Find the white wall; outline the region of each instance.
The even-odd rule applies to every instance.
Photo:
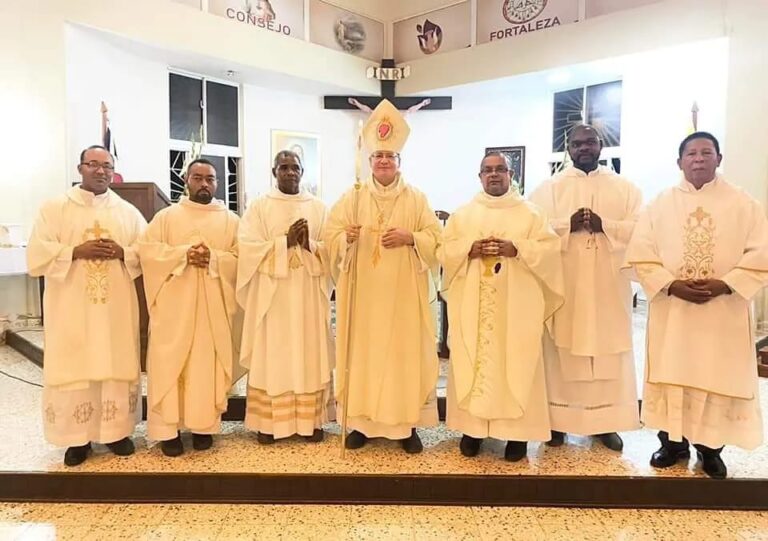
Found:
[[[244,172],[246,197],[249,202],[270,189],[272,158],[271,133],[273,129],[316,133],[320,135],[321,173],[321,198],[329,205],[333,204],[345,190],[353,186],[355,171],[355,147],[358,120],[366,118],[362,112],[324,110],[321,96],[278,91],[251,85],[244,85],[243,91],[244,113]]]
[[[76,170],[80,151],[91,144],[101,144],[101,122],[100,105],[103,100],[109,109],[110,126],[120,156],[115,168],[127,182],[154,182],[169,194],[169,124],[168,69],[166,65],[123,51],[88,30],[68,25],[65,32],[66,51],[67,153],[67,175],[70,180],[76,181],[80,178]]]
[[[548,163],[554,158],[551,149],[554,92],[584,85],[611,81],[619,78],[623,79],[621,172],[640,185],[647,200],[679,178],[676,163],[678,143],[688,134],[691,105],[695,99],[700,107],[699,128],[710,131],[723,140],[725,121],[728,46],[726,39],[719,39],[501,80],[446,89],[434,93],[454,96],[453,110],[443,112],[423,111],[410,115],[411,137],[403,156],[403,171],[411,181],[425,191],[434,207],[451,212],[479,190],[479,163],[486,147],[521,145],[526,147],[526,192],[530,192],[548,176]]]

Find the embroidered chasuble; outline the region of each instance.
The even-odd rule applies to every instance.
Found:
[[[139,346],[138,304],[134,282],[141,272],[135,244],[146,223],[138,210],[111,191],[96,195],[77,186],[71,188],[63,195],[44,203],[35,222],[27,250],[29,275],[46,277],[46,285],[43,302],[46,316],[45,334],[43,411],[46,439],[57,446],[83,445],[89,441],[111,443],[131,434],[138,414]],[[84,242],[101,238],[112,239],[124,249],[124,260],[72,260],[73,249]]]
[[[393,439],[408,438],[412,427],[437,423],[436,407],[433,401],[438,367],[433,316],[430,309],[429,281],[436,276],[437,265],[436,252],[441,233],[439,223],[425,196],[399,176],[390,186],[384,187],[369,177],[358,192],[350,189],[332,209],[325,237],[330,256],[331,271],[336,284],[337,320],[337,400],[343,396],[346,363],[350,362],[349,427],[371,437],[383,436]],[[381,238],[388,228],[403,228],[412,232],[415,245],[388,249],[381,246]],[[348,248],[344,227],[357,223],[362,226],[359,240]],[[347,323],[350,298],[354,293],[355,299],[349,327]],[[350,283],[352,261],[356,261],[356,283]]]
[[[243,218],[240,229],[240,258],[238,271],[237,298],[245,313],[240,363],[249,370],[247,408],[245,424],[250,429],[282,438],[297,434],[311,437],[313,430],[334,417],[331,384],[331,374],[334,362],[333,344],[330,326],[330,280],[327,254],[322,238],[326,220],[326,205],[309,193],[285,194],[274,187],[270,193],[252,202]],[[309,251],[297,245],[288,249],[287,234],[290,226],[300,218],[306,219],[309,231]]]
[[[151,439],[166,440],[175,438],[178,430],[186,428],[197,434],[219,433],[221,415],[227,408],[227,395],[232,382],[234,356],[233,339],[239,338],[235,322],[237,307],[235,299],[238,217],[221,201],[215,199],[208,204],[195,203],[185,196],[178,203],[160,211],[150,223],[139,244],[150,322],[150,334],[147,359],[148,385],[148,434]],[[187,263],[187,250],[200,243],[206,244],[210,252],[210,262],[207,270]]]
[[[452,214],[448,221],[439,255],[444,268],[445,294],[448,306],[451,352],[451,367],[449,375],[447,424],[450,428],[478,438],[492,437],[515,441],[549,440],[550,427],[542,351],[542,338],[546,322],[563,302],[563,284],[559,237],[553,232],[540,208],[523,200],[512,190],[504,196],[494,197],[483,192]],[[491,236],[511,241],[519,251],[515,258],[493,257],[469,259],[468,254],[474,241]]]
[[[698,190],[684,179],[679,185],[664,191],[644,210],[626,255],[626,267],[632,267],[643,287],[649,302],[647,349],[642,417],[647,426],[667,431],[671,440],[680,442],[683,436],[692,442],[716,448],[730,443],[752,450],[762,442],[762,427],[750,302],[768,282],[768,221],[761,205],[744,191],[719,176]],[[669,295],[666,288],[675,280],[709,279],[722,279],[732,290],[732,294],[719,296],[700,306]]]
[[[561,241],[565,287],[565,301],[552,320],[552,338],[545,337],[545,362],[553,430],[589,435],[635,429],[639,427],[636,381],[632,340],[632,292],[630,280],[620,272],[626,246],[630,239],[641,204],[641,192],[635,185],[603,166],[587,174],[573,166],[543,183],[530,196],[531,201],[543,208]],[[570,217],[580,208],[589,208],[602,218],[603,233],[570,232]]]

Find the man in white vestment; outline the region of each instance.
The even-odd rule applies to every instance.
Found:
[[[617,451],[623,450],[623,442],[617,432],[639,429],[639,417],[632,337],[632,293],[630,280],[620,272],[626,246],[630,239],[641,204],[641,192],[637,187],[608,168],[599,165],[602,142],[596,130],[589,125],[578,125],[569,133],[567,149],[574,164],[544,183],[530,196],[530,200],[544,209],[556,233],[561,237],[565,291],[565,304],[554,316],[552,339],[545,335],[545,365],[552,431],[550,446],[563,445],[565,432],[596,437],[608,448]]]
[[[522,199],[515,187],[511,189],[510,164],[501,153],[490,153],[482,160],[479,175],[484,190],[449,217],[438,254],[444,269],[448,310],[451,354],[447,401],[447,426],[463,433],[460,445],[461,454],[469,457],[477,455],[483,439],[489,437],[506,440],[505,460],[518,461],[526,455],[528,440],[546,441],[551,437],[542,348],[542,337],[546,321],[563,302],[563,286],[560,241],[540,209]]]
[[[91,442],[104,443],[116,455],[124,456],[134,453],[134,445],[130,438],[139,414],[139,310],[134,281],[141,273],[135,245],[146,223],[139,211],[109,189],[114,173],[114,157],[102,146],[91,146],[81,153],[78,168],[82,181],[64,194],[44,203],[35,222],[27,252],[29,275],[45,277],[44,309],[45,313],[44,386],[42,401],[45,437],[51,444],[68,447],[63,462],[70,467],[81,464],[92,451]]]
[[[207,159],[195,159],[188,166],[184,177],[188,195],[182,197],[179,202],[157,213],[142,237],[139,246],[150,324],[147,360],[148,395],[148,437],[161,441],[161,450],[167,456],[175,457],[185,452],[179,431],[186,428],[192,432],[192,443],[195,450],[208,450],[213,444],[212,435],[220,432],[221,414],[227,410],[228,392],[232,382],[234,317],[237,309],[235,297],[238,218],[223,202],[214,198],[218,184],[215,167]]]
[[[330,255],[331,270],[336,283],[337,315],[337,398],[348,410],[350,432],[344,444],[350,449],[361,448],[369,438],[380,437],[399,441],[407,453],[419,453],[424,447],[414,427],[435,425],[438,421],[434,393],[438,369],[434,324],[430,308],[429,281],[437,266],[436,251],[441,234],[439,222],[423,194],[405,181],[400,171],[400,153],[410,131],[401,113],[388,100],[382,100],[363,127],[363,135],[372,173],[359,190],[351,189],[333,207],[325,236]],[[342,403],[348,393],[348,404]]]
[[[277,186],[250,205],[241,222],[237,298],[245,313],[240,363],[249,370],[245,426],[257,432],[257,441],[266,444],[297,434],[312,442],[321,442],[324,436],[322,425],[333,416],[331,375],[334,363],[330,325],[330,280],[326,252],[321,238],[326,219],[326,206],[300,185],[304,170],[299,156],[291,151],[281,151],[275,156],[273,170]]]
[[[690,457],[689,442],[694,444],[705,473],[714,478],[726,478],[727,469],[720,456],[723,446],[729,444],[752,450],[762,443],[762,426],[750,301],[768,282],[768,221],[761,205],[744,191],[716,173],[722,158],[717,139],[707,132],[696,132],[685,138],[679,148],[678,164],[683,173],[680,183],[662,192],[642,213],[626,255],[626,263],[633,268],[645,291],[649,304],[647,351],[642,410],[642,419],[646,426],[658,429],[662,447],[651,457],[651,466],[666,468]]]

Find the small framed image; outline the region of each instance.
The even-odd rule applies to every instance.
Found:
[[[487,147],[485,150],[486,155],[492,152],[499,152],[507,156],[511,164],[511,175],[512,181],[516,182],[519,188],[520,195],[524,195],[525,188],[525,146],[506,146],[502,147]]]
[[[321,197],[321,177],[320,144],[319,135],[313,133],[278,130],[274,129],[271,132],[271,146],[270,169],[275,155],[280,151],[285,150],[295,152],[299,157],[304,168],[304,172],[300,187],[317,197]],[[275,180],[270,171],[271,186],[275,186]]]

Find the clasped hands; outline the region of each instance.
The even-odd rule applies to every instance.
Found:
[[[468,257],[471,259],[482,257],[516,257],[518,252],[517,249],[511,241],[500,239],[492,236],[487,238],[474,241],[469,252]]]
[[[715,279],[696,279],[694,280],[676,280],[671,283],[668,288],[668,294],[689,302],[697,304],[703,304],[721,295],[733,293],[728,285],[721,280]]]
[[[381,245],[385,248],[389,249],[404,246],[414,246],[414,238],[411,232],[402,228],[388,228],[381,237]],[[361,227],[360,225],[347,225],[345,229],[347,243],[351,244],[355,242],[359,239]]]
[[[187,252],[187,264],[200,268],[208,268],[210,261],[210,249],[202,242],[200,242],[189,248]]]
[[[289,249],[297,245],[310,252],[309,239],[309,234],[308,223],[306,219],[300,218],[293,223],[290,227],[287,234],[287,245]]]
[[[110,260],[115,259],[124,260],[124,251],[122,247],[112,239],[105,238],[101,238],[87,241],[77,246],[73,250],[72,255],[72,259],[98,260]]]
[[[588,208],[579,208],[571,217],[571,227],[570,231],[573,233],[583,229],[591,233],[603,233],[603,225],[601,217]]]

